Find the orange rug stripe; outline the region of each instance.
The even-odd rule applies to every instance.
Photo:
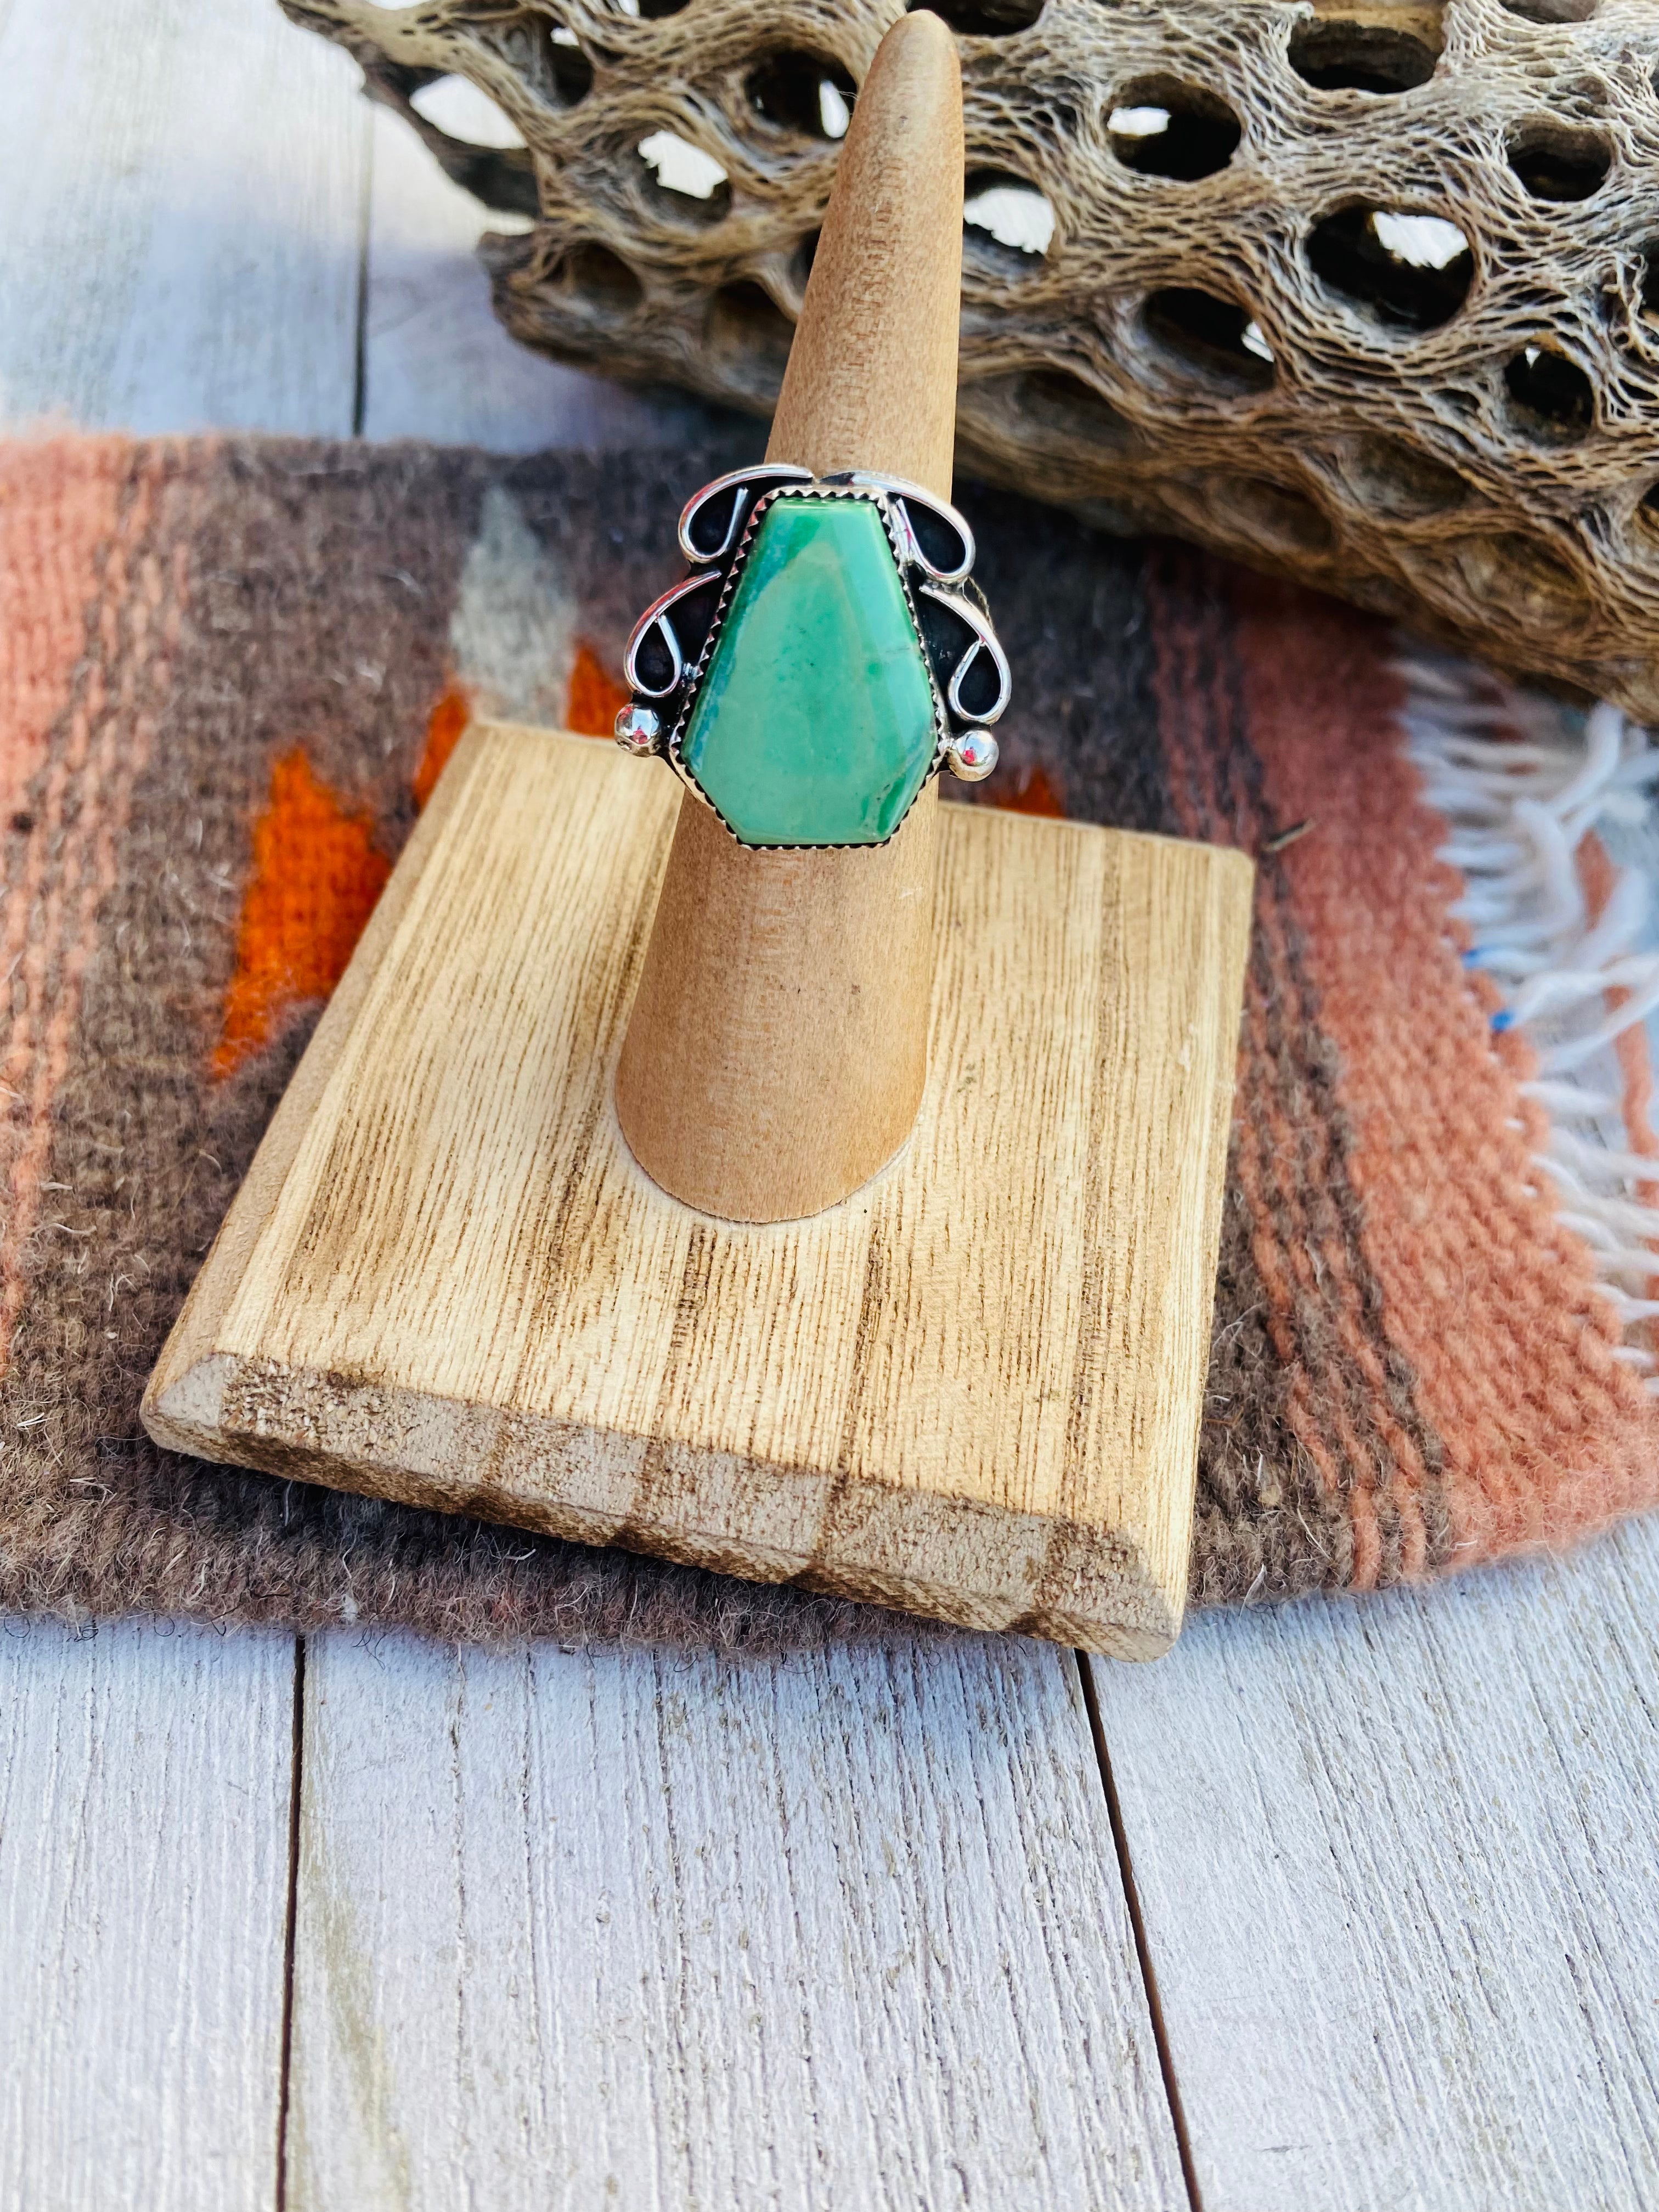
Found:
[[[289,1005],[330,994],[341,976],[390,872],[390,863],[374,844],[371,819],[350,813],[313,772],[303,750],[295,747],[273,769],[269,802],[254,830],[252,872],[239,926],[236,969],[227,994],[223,1027],[212,1064],[216,1076],[228,1075],[250,1052],[269,1041],[279,1014]]]
[[[1013,780],[1000,786],[994,780],[990,787],[989,803],[1006,811],[1049,818],[1064,818],[1066,810],[1063,792],[1041,765],[1032,765]]]
[[[585,641],[579,642],[569,684],[566,726],[574,732],[603,738],[612,738],[617,714],[629,702],[631,693],[619,678],[612,678],[592,647]]]
[[[412,782],[412,793],[417,811],[424,808],[445,766],[471,720],[471,706],[468,692],[458,683],[452,681],[437,700],[429,714],[424,750]]]

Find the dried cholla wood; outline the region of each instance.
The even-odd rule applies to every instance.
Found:
[[[1659,15],[1651,0],[939,0],[962,33],[969,172],[958,457],[968,471],[1089,510],[1109,526],[1163,527],[1412,621],[1510,667],[1610,697],[1659,720]],[[447,169],[493,204],[534,217],[526,234],[486,240],[499,314],[516,337],[556,356],[770,411],[830,188],[845,110],[898,0],[438,0],[399,9],[356,0],[282,0],[290,14],[349,46],[377,92],[408,113]],[[526,143],[509,150],[465,146],[416,111],[434,76],[456,74],[491,97]],[[1006,232],[1024,198],[1026,246],[1000,242],[985,221]]]

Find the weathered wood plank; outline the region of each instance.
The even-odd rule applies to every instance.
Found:
[[[1636,1524],[1571,1560],[1492,1571],[1430,1593],[1198,1620],[1169,1659],[1146,1671],[1097,1666],[1095,1680],[1205,2212],[1373,2212],[1382,2204],[1440,2212],[1556,2212],[1565,2205],[1633,2212],[1659,2199],[1659,1526]]]
[[[0,82],[6,89],[6,129],[0,135],[0,201],[7,218],[0,256],[0,419],[14,423],[46,416],[149,433],[215,426],[346,434],[351,428],[368,119],[349,58],[287,23],[271,0],[104,0],[94,14],[41,0],[17,0],[0,24]]]
[[[0,1642],[0,2204],[58,2212],[108,2212],[112,2206],[167,2206],[169,2212],[228,2212],[275,2203],[289,1872],[289,1760],[273,1753],[292,1741],[293,1640],[125,1622],[81,1638],[55,1624],[8,1625]]]
[[[288,2202],[295,2212],[439,2212],[463,2202],[514,2208],[717,2206],[1184,2208],[1186,2203],[1074,1668],[1057,1654],[1023,1644],[926,1643],[740,1662],[636,1652],[453,1654],[398,1638],[368,1645],[335,1634],[311,1647],[297,1921]]]

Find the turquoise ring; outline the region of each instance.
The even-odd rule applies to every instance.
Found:
[[[644,611],[631,636],[624,666],[632,697],[616,719],[617,742],[632,754],[663,756],[741,844],[769,849],[881,845],[896,834],[930,777],[944,767],[968,781],[983,781],[997,763],[993,726],[1010,697],[1009,668],[971,574],[976,549],[969,524],[951,505],[901,479],[853,470],[820,477],[804,467],[771,462],[721,476],[694,495],[679,518],[678,541],[690,573]]]

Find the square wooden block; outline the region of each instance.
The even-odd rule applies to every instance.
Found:
[[[1194,845],[967,807],[943,810],[929,1085],[910,1144],[845,1204],[808,1221],[757,1226],[713,1220],[665,1196],[634,1163],[614,1115],[612,1080],[680,794],[671,775],[582,738],[482,724],[459,747],[316,1033],[149,1382],[143,1419],[158,1443],[210,1458],[903,1607],[977,1628],[1018,1628],[1097,1650],[1148,1657],[1174,1640],[1182,1615],[1253,871],[1243,857]]]

